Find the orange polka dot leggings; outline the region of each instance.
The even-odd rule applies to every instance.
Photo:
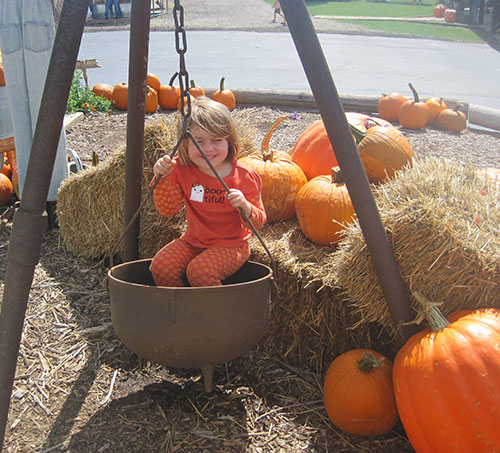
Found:
[[[150,269],[157,286],[178,287],[185,286],[181,277],[185,274],[190,285],[194,287],[207,286],[218,286],[222,285],[221,281],[227,278],[238,270],[248,259],[250,255],[250,250],[248,242],[238,248],[231,248],[215,247],[206,249],[194,247],[179,237],[163,247],[153,258]]]

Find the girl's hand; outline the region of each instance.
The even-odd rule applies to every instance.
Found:
[[[153,170],[155,176],[167,176],[171,174],[176,165],[176,163],[167,154],[159,159],[154,165]]]
[[[252,210],[251,204],[247,201],[244,195],[240,190],[236,189],[230,189],[226,197],[233,207],[237,209],[241,209],[248,217],[250,217]]]

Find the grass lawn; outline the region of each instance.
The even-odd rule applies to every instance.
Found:
[[[368,29],[390,33],[403,35],[423,37],[431,39],[442,39],[465,42],[485,42],[485,32],[478,31],[476,32],[470,29],[463,27],[455,27],[436,24],[429,24],[415,23],[403,21],[379,20],[343,20],[336,19],[337,21],[350,23],[362,26]]]
[[[306,5],[311,16],[353,16],[370,18],[385,17],[424,17],[432,16],[434,7],[438,1],[425,0],[415,3],[402,0],[388,0],[384,1],[368,0],[338,1],[308,1]],[[488,40],[488,33],[483,30],[475,30],[464,27],[454,27],[439,23],[433,24],[416,23],[409,21],[346,19],[339,19],[334,20],[350,23],[389,34],[403,35],[421,37],[432,39],[442,39],[465,42],[484,42]],[[273,0],[265,0],[269,4],[273,5]]]
[[[434,7],[437,3],[431,2],[413,3],[401,1],[393,1],[356,0],[352,1],[307,1],[307,7],[311,15],[349,16],[376,17],[409,17],[432,16]]]
[[[434,7],[436,3],[427,1],[425,2],[412,4],[408,2],[397,0],[392,2],[388,1],[362,0],[355,0],[351,1],[306,1],[308,11],[312,15],[343,16],[383,17],[409,17],[432,16]],[[271,6],[274,0],[266,0]]]

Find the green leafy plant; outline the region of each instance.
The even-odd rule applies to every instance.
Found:
[[[95,112],[109,112],[112,107],[112,102],[102,97],[95,95],[83,82],[83,75],[81,71],[77,70],[74,74],[66,108],[66,113],[84,112],[85,114]]]

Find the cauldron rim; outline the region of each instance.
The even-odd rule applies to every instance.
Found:
[[[205,291],[220,291],[220,289],[251,285],[267,279],[273,278],[273,272],[271,268],[265,264],[250,260],[244,263],[258,266],[267,270],[265,275],[259,278],[248,281],[235,283],[225,284],[221,286],[183,287],[178,287],[156,286],[132,282],[116,277],[112,272],[122,267],[130,265],[134,263],[141,264],[147,262],[152,262],[151,258],[142,259],[129,261],[116,265],[109,269],[107,275],[108,279],[136,287],[153,288],[169,290],[182,291],[204,290]]]

